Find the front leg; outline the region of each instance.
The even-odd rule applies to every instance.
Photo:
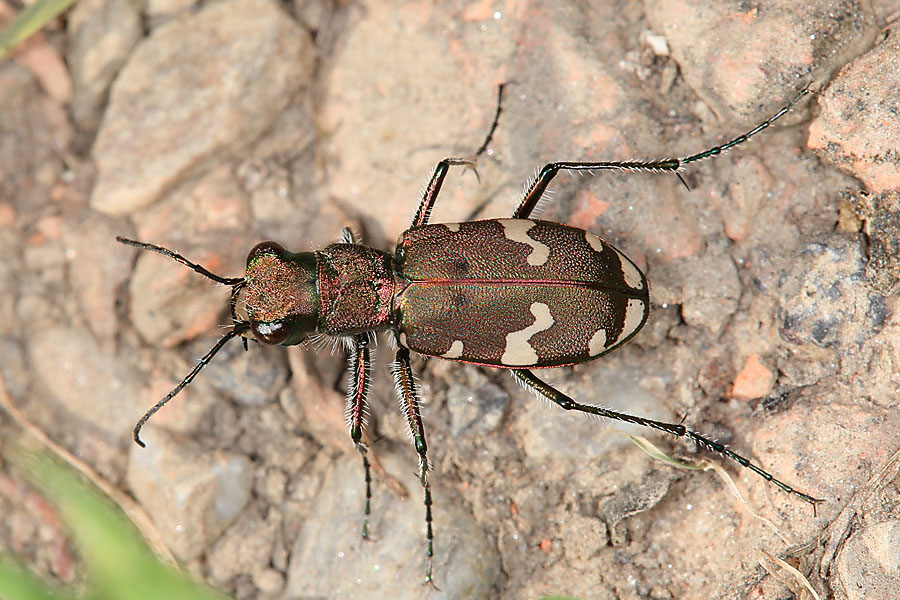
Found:
[[[418,455],[418,475],[424,490],[424,497],[426,528],[426,568],[425,579],[426,583],[432,583],[433,543],[432,512],[432,500],[430,483],[428,479],[428,472],[431,468],[427,455],[427,447],[423,425],[420,412],[420,404],[411,367],[409,350],[400,346],[397,352],[395,362],[390,365],[390,369],[395,381],[395,386],[401,409],[405,418]]]
[[[364,333],[355,336],[349,357],[347,400],[345,413],[352,441],[362,457],[365,479],[365,495],[364,518],[362,530],[362,538],[368,538],[368,528],[371,511],[371,468],[366,444],[362,441],[368,413],[367,396],[370,383],[371,361],[368,335]]]
[[[438,163],[433,172],[417,211],[414,217],[411,227],[417,227],[427,224],[432,210],[450,166],[457,165],[467,166],[475,170],[476,163],[475,159],[486,151],[498,124],[502,108],[502,101],[503,91],[506,83],[498,85],[498,92],[496,112],[490,130],[483,143],[470,159],[462,158],[446,158]]]
[[[437,198],[445,178],[451,165],[464,165],[474,169],[476,161],[462,158],[446,158],[438,163],[434,170],[413,220],[411,227],[417,227],[427,224],[434,204]]]

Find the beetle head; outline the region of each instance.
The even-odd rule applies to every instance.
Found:
[[[235,286],[232,298],[234,323],[247,323],[250,327],[243,335],[262,343],[292,345],[299,343],[316,330],[320,308],[315,254],[311,252],[299,253],[287,252],[278,242],[266,241],[258,244],[248,253],[246,273],[241,284]]]
[[[144,414],[135,426],[133,436],[136,443],[144,447],[140,434],[141,428],[153,415],[192,381],[203,367],[233,338],[241,336],[246,350],[248,338],[262,343],[291,345],[301,342],[315,329],[319,311],[319,302],[316,278],[316,261],[314,253],[289,253],[276,242],[264,242],[255,246],[248,257],[246,277],[228,278],[217,275],[202,266],[187,259],[177,252],[155,245],[117,237],[120,243],[164,255],[188,267],[211,280],[232,287],[231,306],[232,328],[206,353],[189,373],[162,399]]]

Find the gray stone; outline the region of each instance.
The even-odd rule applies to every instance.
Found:
[[[239,574],[261,572],[269,565],[279,523],[262,519],[256,511],[251,509],[243,513],[232,526],[227,529],[213,547],[207,558],[211,579],[220,586]]]
[[[69,412],[111,438],[116,439],[130,431],[138,415],[143,412],[140,380],[129,365],[114,354],[98,346],[89,331],[73,327],[55,327],[33,333],[29,345],[30,360],[35,373],[65,408]]]
[[[64,241],[69,267],[69,279],[91,331],[106,349],[112,349],[117,332],[116,306],[122,281],[126,280],[131,268],[131,253],[115,242],[115,235],[121,232],[121,225],[114,224],[111,219],[94,213],[87,219],[64,232]]]
[[[508,393],[475,369],[466,369],[466,383],[452,382],[447,392],[447,408],[450,414],[451,434],[458,435],[466,433],[483,434],[495,430],[502,418],[509,399]]]
[[[425,526],[421,487],[414,476],[415,466],[388,454],[379,454],[388,472],[399,478],[409,492],[406,498],[395,498],[390,490],[376,482],[369,531],[371,540],[365,541],[360,536],[364,491],[362,469],[358,455],[339,458],[320,490],[316,504],[300,533],[291,560],[286,591],[288,597],[325,597],[334,600],[366,598],[421,599],[426,594],[431,598],[475,599],[486,598],[500,576],[500,562],[493,542],[468,514],[453,503],[451,490],[438,486],[432,492],[437,501],[434,508],[434,578],[437,589],[428,589],[423,585]]]
[[[155,27],[165,23],[181,14],[191,11],[197,4],[196,0],[145,0],[145,11],[150,24]]]
[[[110,84],[128,57],[131,50],[143,35],[138,2],[131,0],[88,0],[75,4],[68,18],[69,47],[67,58],[75,88],[71,106],[74,119],[84,130],[93,131],[99,124],[99,114],[106,100]]]
[[[546,400],[531,397],[524,400],[526,407],[521,418],[516,424],[522,433],[525,453],[532,459],[563,458],[586,460],[601,458],[613,449],[630,443],[624,436],[611,434],[610,429],[645,435],[650,434],[646,428],[622,422],[597,419],[582,412],[564,410]],[[591,369],[590,381],[560,385],[561,391],[573,390],[572,395],[576,401],[587,404],[599,404],[607,408],[652,419],[665,420],[668,416],[661,399],[652,391],[642,386],[642,379],[650,375],[628,367],[610,365],[606,368]],[[556,384],[546,371],[539,375],[551,385]]]
[[[823,236],[820,240],[808,243],[791,264],[787,273],[782,276],[778,291],[782,303],[779,315],[781,321],[780,334],[786,341],[836,348],[850,352],[883,328],[887,314],[884,297],[869,290],[865,284],[865,253],[861,239],[838,234]]]
[[[25,356],[21,345],[11,338],[3,337],[0,341],[0,371],[3,377],[3,382],[12,398],[20,398],[27,392],[30,373],[26,368]]]
[[[685,321],[690,325],[705,328],[714,336],[719,334],[737,307],[741,292],[741,284],[732,258],[727,255],[705,255],[701,257],[692,257],[685,260],[681,267],[683,278],[683,297],[682,314]]]
[[[213,387],[226,394],[243,406],[259,406],[277,401],[279,392],[284,386],[288,378],[288,369],[285,348],[259,346],[255,344],[245,353],[241,344],[235,341],[225,347],[216,355],[216,359],[205,368],[205,374]]]
[[[837,576],[831,585],[836,597],[848,600],[871,600],[896,598],[900,587],[900,521],[894,520],[873,524],[855,532],[845,543],[837,559]]]
[[[149,424],[142,433],[147,448],[132,446],[127,473],[127,483],[135,497],[148,512],[177,558],[182,561],[190,561],[201,555],[205,550],[240,513],[250,498],[252,482],[252,465],[246,457],[236,453],[220,451],[208,452],[189,444],[179,443],[176,438]]]
[[[277,3],[269,0],[227,0],[207,5],[198,12],[186,14],[155,31],[138,45],[113,85],[108,107],[93,150],[98,175],[90,206],[108,214],[124,214],[150,204],[201,163],[232,144],[248,142],[259,136],[288,104],[293,94],[309,82],[315,56],[309,35],[286,16]]]

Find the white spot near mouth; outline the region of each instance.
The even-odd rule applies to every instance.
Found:
[[[459,340],[455,340],[451,345],[448,351],[440,355],[445,358],[452,359],[458,358],[462,356],[464,347],[463,342]]]
[[[506,348],[500,360],[502,364],[512,366],[524,366],[537,364],[539,356],[529,342],[530,338],[537,333],[548,329],[553,326],[554,320],[547,304],[535,302],[531,304],[530,311],[536,320],[524,329],[507,334],[506,339]]]
[[[546,263],[549,257],[550,249],[547,245],[533,239],[526,233],[536,225],[533,221],[520,219],[501,219],[497,221],[504,227],[505,236],[512,241],[527,244],[533,249],[526,259],[528,264],[534,266],[540,266]]]

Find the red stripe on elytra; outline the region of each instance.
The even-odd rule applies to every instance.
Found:
[[[557,280],[543,279],[483,278],[436,278],[432,279],[414,279],[409,281],[409,285],[418,284],[426,284],[442,286],[463,285],[501,286],[512,285],[528,285],[548,287],[568,287],[583,288],[601,291],[609,291],[644,296],[644,291],[629,287],[611,286],[598,281]]]

